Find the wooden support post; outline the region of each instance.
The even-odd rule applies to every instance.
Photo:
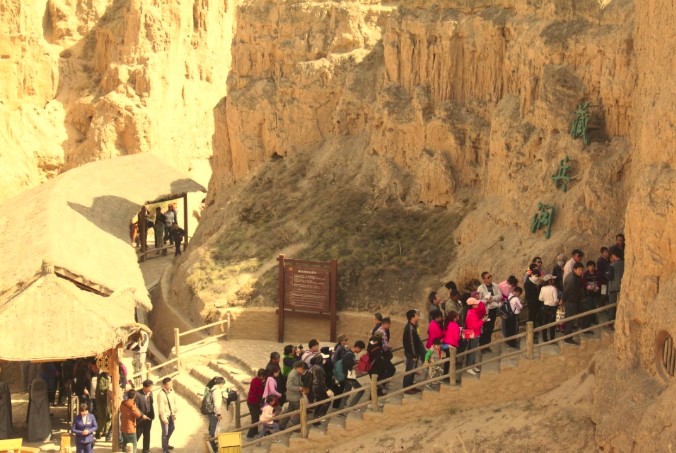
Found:
[[[302,395],[300,401],[300,413],[301,435],[302,438],[308,438],[308,418],[307,409],[308,401],[305,395]]]
[[[121,401],[120,388],[120,384],[118,350],[117,346],[112,349],[110,364],[111,387],[112,385],[112,408],[111,412],[112,422],[112,453],[119,452],[120,436],[119,410]]]
[[[284,281],[285,277],[284,272],[285,268],[284,261],[284,255],[279,255],[278,259],[279,263],[278,288],[278,342],[283,344],[284,340]]]
[[[138,214],[138,228],[140,237],[141,251],[143,253],[147,251],[147,210],[145,204],[140,210]]]
[[[145,365],[144,380],[149,380],[150,378],[150,372],[151,364],[150,362],[146,362]]]
[[[239,393],[237,393],[237,399],[235,402],[235,411],[234,409],[235,425],[236,429],[240,429],[241,427],[241,402]]]
[[[370,384],[370,389],[372,406],[372,410],[376,412],[380,411],[379,410],[377,390],[377,376],[372,374]]]
[[[227,329],[226,334],[227,341],[231,339],[231,312],[228,311],[227,313],[226,324]]]
[[[179,373],[179,375],[181,371],[180,354],[180,335],[179,328],[174,328],[175,358],[177,359],[176,363],[177,373]]]
[[[451,347],[450,350],[449,374],[449,382],[451,386],[455,386],[456,384],[456,363],[457,349]]]
[[[526,325],[526,358],[530,360],[534,359],[534,325],[532,321],[528,321]]]
[[[183,227],[185,232],[185,239],[183,245],[184,252],[187,247],[188,243],[189,232],[188,227],[188,221],[189,217],[188,212],[188,208],[187,193],[185,193],[184,195],[183,193],[184,209],[183,215],[184,219],[184,223]]]

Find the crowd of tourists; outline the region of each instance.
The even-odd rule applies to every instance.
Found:
[[[139,247],[147,241],[148,231],[153,231],[155,244],[155,248],[161,249],[168,243],[175,246],[175,256],[181,255],[181,244],[185,236],[185,230],[179,226],[176,205],[170,202],[166,211],[162,213],[162,208],[159,206],[155,207],[154,213],[150,213],[144,205],[139,213],[139,217],[145,217],[145,230],[140,231],[138,220],[134,222],[130,223],[130,237],[132,246]]]
[[[601,248],[599,259],[584,261],[585,252],[574,248],[569,259],[559,254],[552,267],[546,270],[540,257],[533,258],[522,278],[523,286],[519,286],[519,279],[513,274],[498,283],[489,271],[481,272],[481,281],[460,289],[452,280],[444,285],[444,295],[436,291],[429,293],[427,336],[419,331],[420,311],[412,308],[406,312],[407,322],[401,334],[407,374],[403,378],[404,394],[415,394],[421,391],[414,383],[419,372],[412,371],[425,365],[427,387],[450,383],[448,358],[452,349],[469,352],[457,365],[465,369],[466,374],[475,376],[482,371],[475,365],[479,348],[484,353],[492,353],[490,346],[498,317],[504,338],[517,335],[522,311],[536,327],[554,324],[541,332],[543,342],[553,341],[560,329],[567,344],[580,345],[570,334],[579,329],[586,333],[585,329],[598,321],[594,314],[557,326],[557,318],[579,314],[609,303],[616,304],[624,271],[624,236],[618,233],[614,246]],[[247,433],[248,442],[299,424],[300,399],[305,395],[310,403],[318,403],[311,412],[312,424],[321,424],[330,408],[338,410],[355,407],[364,395],[364,390],[330,401],[333,396],[363,388],[358,379],[364,376],[377,376],[377,395],[385,395],[395,371],[391,343],[391,319],[376,312],[373,327],[367,341],[358,340],[352,343],[342,334],[333,348],[322,347],[316,339],[309,340],[306,350],[302,345],[286,345],[282,353],[272,352],[266,367],[260,369],[250,383],[247,400],[252,426]],[[507,348],[520,349],[519,339],[512,339],[506,343]],[[211,419],[210,434],[214,438],[217,419]],[[610,309],[610,321],[614,320],[616,310]],[[346,416],[346,410],[339,415]]]

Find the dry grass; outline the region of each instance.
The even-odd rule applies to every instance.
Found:
[[[236,215],[230,217],[227,233],[220,238],[211,254],[212,263],[206,266],[203,272],[220,275],[210,281],[222,280],[224,269],[232,269],[249,260],[266,261],[272,259],[285,247],[301,243],[307,245],[294,258],[322,260],[338,259],[339,264],[339,307],[366,310],[424,298],[423,288],[437,283],[453,252],[452,234],[458,220],[446,209],[408,206],[400,200],[384,200],[376,184],[368,185],[362,182],[381,175],[351,175],[348,170],[334,167],[310,170],[310,157],[302,155],[270,162],[242,189],[232,202]],[[272,305],[276,299],[277,269],[273,268],[259,276],[252,287],[238,291],[237,304]],[[201,276],[200,283],[208,280]]]

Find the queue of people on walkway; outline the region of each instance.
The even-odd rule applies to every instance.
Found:
[[[497,283],[490,271],[482,272],[477,286],[468,286],[463,293],[452,280],[444,285],[448,293],[446,299],[435,291],[428,295],[428,324],[425,343],[419,327],[420,310],[411,309],[406,312],[407,323],[401,332],[406,372],[402,383],[407,395],[422,391],[414,383],[420,372],[412,371],[424,365],[427,371],[424,375],[428,388],[450,382],[448,359],[452,347],[458,352],[470,351],[458,365],[466,369],[466,374],[476,376],[482,371],[477,366],[477,348],[486,353],[492,352],[490,347],[497,319],[500,318],[503,338],[518,334],[520,316],[523,310],[536,327],[555,322],[560,311],[570,316],[592,310],[607,303],[616,303],[624,271],[624,235],[618,234],[614,246],[601,248],[598,260],[582,261],[585,255],[582,250],[574,249],[569,260],[560,254],[550,271],[546,273],[540,256],[533,258],[523,277],[523,288],[514,274]],[[375,312],[374,323],[367,342],[360,340],[351,343],[345,334],[340,336],[334,348],[322,347],[316,339],[309,340],[307,350],[301,345],[287,345],[282,355],[274,351],[266,368],[261,368],[251,382],[247,399],[252,424],[262,423],[249,429],[246,436],[249,441],[291,427],[299,422],[300,399],[305,395],[310,403],[323,401],[354,389],[361,389],[360,376],[376,376],[378,396],[388,393],[389,379],[395,373],[391,344],[391,319]],[[350,396],[315,406],[312,416],[313,424],[320,425],[332,404],[334,409],[340,410],[357,405],[364,394],[364,390]],[[593,314],[574,322],[566,322],[563,328],[564,336],[598,322]],[[556,339],[557,327],[542,330],[542,340],[546,342]],[[506,342],[507,348],[520,349],[519,340]],[[573,338],[565,338],[566,343],[579,345]],[[273,418],[288,412],[290,417]],[[612,309],[609,319],[614,320],[615,313]]]

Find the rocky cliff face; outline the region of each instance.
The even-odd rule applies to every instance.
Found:
[[[261,265],[289,245],[308,258],[338,258],[346,275],[355,275],[344,290],[350,306],[365,308],[388,301],[401,308],[447,277],[466,282],[488,268],[503,277],[521,271],[533,255],[544,255],[549,268],[556,254],[583,246],[592,256],[622,228],[632,170],[629,135],[633,119],[631,109],[635,81],[633,7],[631,2],[516,1],[379,3],[374,1],[324,2],[245,1],[238,6],[227,100],[220,106],[223,117],[212,182],[211,203],[218,221],[202,229],[210,251],[185,264],[180,275],[197,284],[175,289],[188,306],[207,308],[213,298],[222,303],[264,303],[274,296],[274,270]],[[366,242],[382,246],[363,254],[315,220],[341,213],[339,220],[348,225],[360,224],[373,212],[393,210],[399,213],[387,221],[392,234],[402,231],[406,212],[432,213],[436,209],[449,214],[436,229],[441,235],[422,235],[416,245],[438,257],[430,260],[409,244],[371,236]],[[257,276],[243,285],[234,282],[225,295],[206,294],[212,272],[227,282],[223,267],[245,262]],[[591,144],[587,146],[569,135],[575,107],[582,100],[590,101],[594,117]],[[556,206],[551,240],[528,231],[539,201]],[[557,191],[551,178],[565,156],[573,162],[568,192]],[[341,212],[354,193],[369,212],[354,208]],[[315,201],[314,206],[297,209],[303,203],[285,204],[289,199]],[[242,240],[268,246],[242,250]],[[286,192],[294,195],[276,200],[273,195]],[[397,255],[407,257],[406,262],[392,263]]]
[[[153,152],[183,170],[197,170],[208,178],[214,128],[214,107],[225,94],[233,26],[234,1],[154,2],[111,0],[9,0],[0,3],[0,143],[0,164],[3,170],[0,180],[0,201],[65,169],[96,159],[141,152]]]
[[[663,364],[665,356],[662,348],[665,340],[676,336],[676,314],[672,308],[676,295],[676,251],[672,237],[676,213],[673,200],[676,189],[674,143],[676,139],[675,87],[676,5],[670,1],[656,1],[636,2],[635,59],[637,78],[632,103],[635,119],[631,134],[633,166],[636,170],[632,182],[632,189],[626,212],[625,231],[632,240],[627,253],[615,338],[615,354],[599,366],[593,418],[596,425],[597,444],[608,450],[626,451],[630,450],[655,451],[673,447],[676,440],[674,403],[676,399],[674,376],[669,374]],[[632,430],[627,430],[626,420],[632,420]]]

